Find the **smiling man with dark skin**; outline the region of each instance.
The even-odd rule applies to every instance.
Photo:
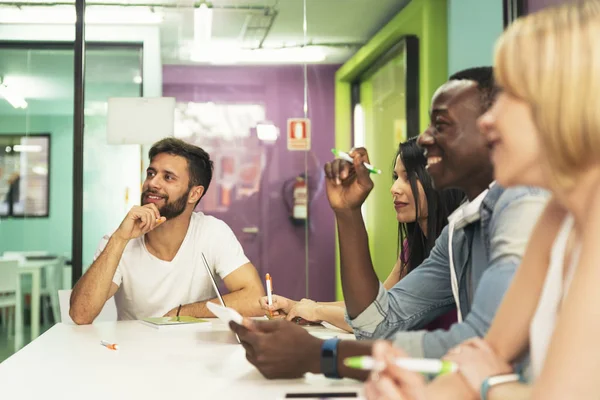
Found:
[[[76,324],[91,324],[109,298],[114,296],[119,320],[143,319],[149,317],[176,316],[214,317],[206,306],[207,301],[220,302],[215,297],[211,281],[203,262],[203,254],[214,273],[220,276],[230,293],[223,296],[227,304],[248,317],[262,314],[257,300],[265,294],[257,271],[244,254],[242,247],[229,227],[222,221],[194,210],[208,189],[212,178],[213,164],[209,156],[203,149],[175,138],[166,138],[154,144],[149,152],[150,163],[142,189],[141,205],[132,208],[114,233],[103,238],[98,248],[94,262],[76,284],[71,295],[70,316]]]
[[[437,90],[432,99],[429,126],[419,139],[428,159],[428,168],[437,189],[460,188],[466,193],[469,201],[451,215],[449,226],[444,229],[427,259],[387,292],[374,273],[361,207],[374,185],[363,163],[369,161],[365,148],[351,151],[353,164],[338,159],[326,165],[327,191],[330,204],[335,213],[339,233],[342,284],[347,310],[347,319],[358,339],[389,339],[413,357],[442,357],[449,349],[469,338],[485,334],[520,261],[531,231],[547,200],[547,194],[536,189],[522,187],[508,190],[493,184],[493,170],[487,145],[475,122],[492,104],[494,95],[493,71],[489,66],[459,72]],[[267,378],[295,378],[307,372],[322,373],[329,377],[366,378],[366,372],[349,369],[342,362],[348,356],[371,354],[372,340],[342,341],[335,339],[321,340],[310,335],[301,327],[285,321],[253,321],[244,319],[244,327],[231,322],[231,327],[239,336],[246,350],[248,359]],[[455,307],[460,320],[449,329],[429,332],[423,330],[427,323]]]

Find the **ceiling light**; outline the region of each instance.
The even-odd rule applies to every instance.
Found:
[[[50,7],[36,6],[10,7],[0,6],[0,23],[11,24],[74,24],[76,20],[75,9],[71,6],[54,6]],[[98,25],[106,24],[111,25],[131,25],[160,24],[162,21],[162,16],[158,13],[148,8],[140,7],[96,6],[88,6],[86,9],[86,23]]]
[[[23,109],[27,108],[28,104],[23,97],[13,90],[13,88],[8,86],[4,82],[0,80],[0,96],[4,98],[8,102],[15,108],[19,109],[19,108]]]
[[[41,152],[42,150],[42,146],[40,145],[14,145],[12,149],[16,152]]]
[[[199,7],[194,9],[194,41],[197,43],[205,43],[210,41],[212,33],[212,26],[213,10],[206,5],[206,3],[202,3]]]
[[[40,166],[36,166],[32,168],[32,170],[35,174],[44,176],[48,175],[48,173],[47,168]]]
[[[141,84],[142,82],[143,81],[141,76],[137,75],[135,77],[134,75],[133,82],[136,84]]]
[[[275,142],[279,136],[279,130],[276,126],[271,123],[259,123],[256,127],[257,136],[259,140],[267,142]]]

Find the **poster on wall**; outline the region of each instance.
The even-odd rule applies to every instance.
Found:
[[[0,217],[47,217],[49,213],[49,168],[50,134],[23,135],[13,134],[11,135],[0,135]]]
[[[305,118],[293,118],[287,120],[287,146],[289,151],[309,151],[311,148],[311,127],[310,120]]]

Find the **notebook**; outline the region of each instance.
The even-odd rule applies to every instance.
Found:
[[[181,316],[177,317],[157,317],[145,318],[139,321],[146,325],[152,327],[156,329],[180,329],[183,325],[187,328],[197,329],[204,326],[210,327],[212,325],[210,321],[203,319],[193,317],[189,316]]]

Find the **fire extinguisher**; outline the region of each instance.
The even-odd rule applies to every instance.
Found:
[[[283,186],[282,195],[288,209],[290,221],[297,226],[306,224],[308,220],[309,195],[307,182],[304,174],[300,174],[300,175],[285,182]]]
[[[303,176],[298,176],[294,185],[293,186],[293,204],[292,219],[304,221],[308,219],[308,189],[306,181]]]

